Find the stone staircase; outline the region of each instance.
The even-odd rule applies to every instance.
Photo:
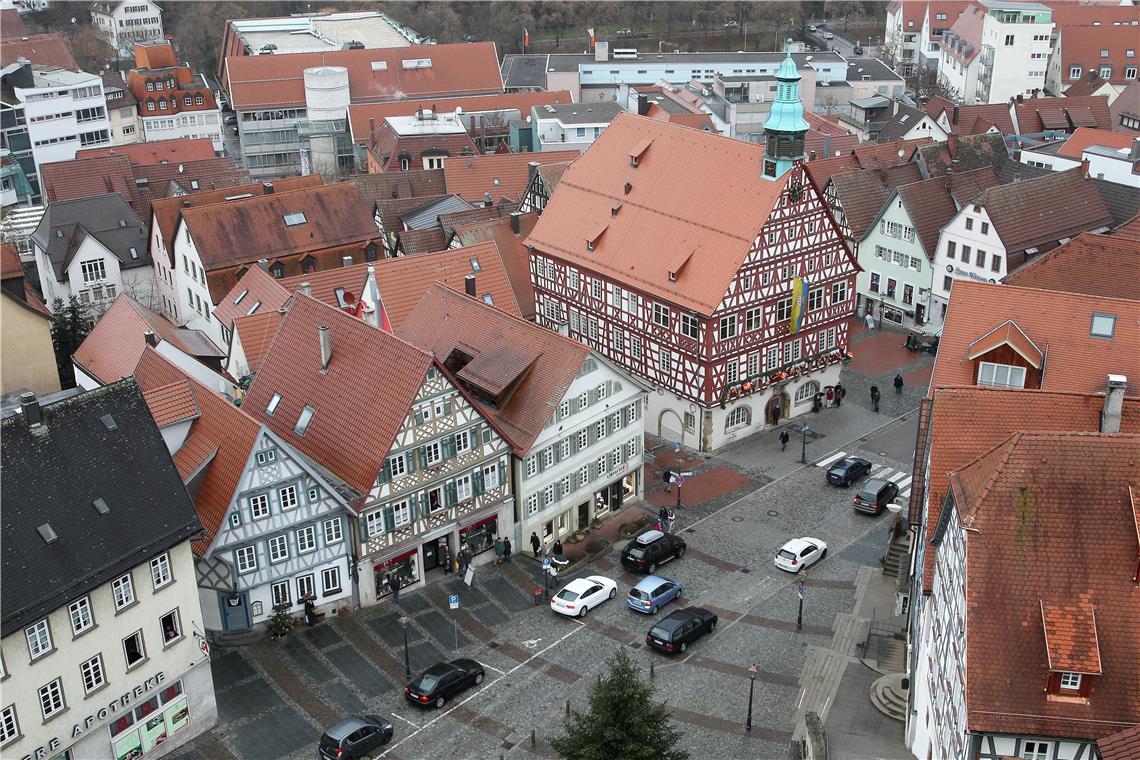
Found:
[[[902,533],[893,540],[882,563],[883,573],[887,575],[897,577],[904,557],[908,555],[908,546],[906,534]]]
[[[870,701],[879,711],[892,718],[901,722],[905,722],[909,690],[904,684],[906,677],[902,672],[889,675],[885,675],[874,681],[870,689]]]
[[[806,714],[810,712],[815,713],[825,722],[832,697],[837,691],[848,663],[852,658],[842,656],[829,649],[813,645],[807,647],[807,653],[800,680],[803,693],[798,706],[794,738],[798,739],[804,736]]]

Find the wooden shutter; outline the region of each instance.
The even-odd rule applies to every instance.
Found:
[[[444,403],[444,413],[448,415],[452,414],[453,408],[453,403],[451,399],[447,399]]]
[[[441,439],[441,445],[443,457],[447,460],[455,456],[455,443],[453,435],[447,435]]]
[[[385,532],[392,532],[394,529],[394,509],[391,505],[384,507],[383,514],[383,524]]]
[[[501,487],[507,488],[507,479],[506,467],[501,458],[498,464],[499,476],[499,481]]]
[[[427,466],[427,461],[426,446],[421,446],[417,449],[418,453],[420,469],[426,469],[428,465]]]
[[[386,458],[378,478],[378,484],[387,484],[391,479],[390,460]]]
[[[455,505],[457,501],[457,487],[454,480],[446,482],[444,490],[445,502],[445,507],[450,507]]]
[[[473,485],[473,494],[477,496],[482,494],[484,491],[484,484],[482,468],[480,467],[475,470],[472,477]]]

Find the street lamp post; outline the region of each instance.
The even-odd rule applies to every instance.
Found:
[[[810,431],[810,427],[806,424],[804,424],[801,429],[802,436],[802,440],[801,463],[807,464],[806,455],[806,436]]]
[[[797,589],[798,599],[797,631],[802,630],[802,619],[804,595],[805,584],[803,579],[801,577]]]
[[[405,681],[410,680],[411,671],[410,670],[410,665],[408,643],[408,628],[409,618],[405,616],[400,616],[399,621],[403,628],[404,648],[405,672]]]
[[[748,708],[746,727],[746,731],[752,731],[752,719],[753,697],[757,668],[756,664],[750,664],[748,670],[750,681]]]

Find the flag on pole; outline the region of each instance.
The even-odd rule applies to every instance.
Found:
[[[529,35],[528,30],[524,27],[523,42],[523,47],[526,48],[529,44]]]
[[[596,43],[595,34],[595,30],[592,28],[588,28],[588,32],[590,44],[590,49],[592,50]]]
[[[795,333],[799,331],[801,327],[806,305],[805,302],[806,298],[807,284],[803,277],[794,277],[792,285],[792,307],[790,324],[789,329],[789,333]]]

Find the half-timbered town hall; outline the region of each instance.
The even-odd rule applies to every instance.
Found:
[[[539,322],[583,342],[651,384],[646,430],[709,451],[810,410],[820,393],[825,404],[848,350],[847,319],[853,314],[855,263],[820,195],[803,172],[805,123],[798,93],[799,76],[789,56],[779,71],[777,98],[766,126],[766,147],[626,114],[619,116],[583,155],[567,168],[528,241]]]

